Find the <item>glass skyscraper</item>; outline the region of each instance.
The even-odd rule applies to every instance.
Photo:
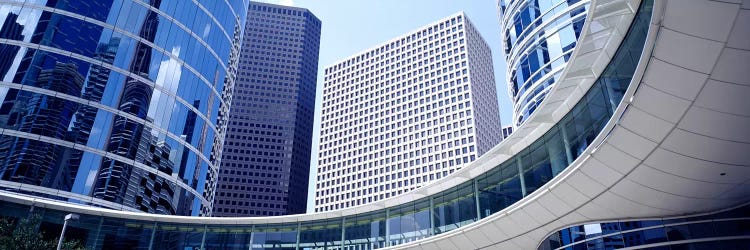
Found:
[[[298,214],[306,211],[308,181],[314,116],[319,47],[320,43],[321,21],[307,9],[252,2],[248,10],[234,99],[229,118],[229,122],[213,212],[214,216],[260,216]]]
[[[502,31],[502,36],[507,65],[506,79],[514,109],[513,120],[513,126],[518,127],[531,115],[551,89],[553,85],[560,77],[572,53],[581,34],[590,0],[498,0],[498,8]]]
[[[234,85],[242,27],[245,21],[247,1],[117,0],[73,1],[51,0],[27,0],[0,3],[0,134],[0,189],[52,199],[122,210],[181,215],[210,215],[229,107]]]

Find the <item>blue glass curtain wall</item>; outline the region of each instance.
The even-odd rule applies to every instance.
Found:
[[[71,202],[115,209],[174,215],[209,214],[226,122],[226,112],[231,101],[239,40],[246,15],[247,1],[121,0],[51,1],[22,0],[0,2],[0,150],[0,189]]]
[[[434,195],[376,211],[340,217],[310,221],[273,224],[239,225],[203,225],[184,223],[169,223],[118,219],[84,214],[84,220],[71,223],[69,227],[77,232],[69,237],[82,241],[92,249],[117,249],[110,242],[127,242],[127,248],[165,249],[374,249],[406,243],[452,231],[498,212],[530,194],[553,178],[573,162],[592,142],[612,116],[631,80],[643,49],[651,15],[652,0],[645,0],[642,4],[623,42],[615,55],[600,77],[574,108],[564,118],[537,141],[513,157],[478,177]],[[43,222],[59,226],[46,228],[48,234],[57,234],[66,212],[50,210],[37,207],[32,210],[29,206],[6,203],[0,204],[0,216],[7,218],[23,218],[32,213],[42,214]]]

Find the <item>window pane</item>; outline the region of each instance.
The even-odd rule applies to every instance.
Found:
[[[287,250],[296,249],[297,235],[297,225],[296,224],[276,224],[260,226],[256,226],[253,236],[252,247],[253,250],[263,250],[267,249],[282,250]]]
[[[373,249],[385,247],[386,218],[385,211],[380,211],[346,218],[345,225],[345,245],[353,247],[356,249]]]
[[[341,228],[342,219],[332,219],[330,220],[324,220],[312,222],[303,222],[300,226],[300,237],[299,248],[315,248],[338,249],[341,245],[341,239],[342,235]]]
[[[226,225],[218,225],[214,226],[209,226],[207,229],[205,244],[205,249],[230,249],[245,250],[249,248],[251,236],[252,226],[237,227]]]
[[[459,227],[470,223],[476,220],[476,202],[474,196],[473,184],[469,182],[437,195],[434,198],[434,233],[438,234],[453,230]]]

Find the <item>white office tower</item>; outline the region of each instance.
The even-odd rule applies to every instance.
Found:
[[[364,204],[388,198],[417,188],[466,166],[502,140],[501,128],[490,48],[463,13],[458,13],[357,54],[325,68],[319,158],[317,177],[315,211],[327,211]]]

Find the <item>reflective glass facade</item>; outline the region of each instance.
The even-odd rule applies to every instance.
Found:
[[[233,90],[240,40],[247,1],[121,0],[28,0],[0,2],[0,157],[0,188],[26,194],[109,208],[163,214],[191,215],[210,214],[228,110]]]
[[[306,9],[251,2],[244,34],[236,86],[232,104],[214,205],[213,216],[272,216],[304,213],[306,209],[316,90],[321,21]]]
[[[510,94],[514,107],[513,123],[515,127],[520,126],[531,115],[551,89],[552,85],[558,80],[569,59],[583,28],[590,0],[498,0],[502,31],[502,36],[508,71],[506,75]]]
[[[566,228],[552,234],[543,241],[537,249],[541,250],[561,249],[568,250],[586,249],[591,250],[604,250],[626,248],[642,248],[663,250],[702,249],[750,249],[750,206],[746,206],[719,213],[706,215],[677,218],[645,220],[617,221],[596,223],[575,226]]]
[[[538,189],[571,164],[597,137],[613,115],[631,81],[643,50],[651,18],[653,1],[644,0],[625,38],[610,62],[590,89],[568,113],[542,137],[512,157],[479,176],[432,195],[376,210],[341,216],[339,212],[324,213],[301,217],[286,217],[276,220],[269,218],[243,220],[248,222],[218,218],[190,218],[180,222],[180,218],[95,211],[77,208],[56,206],[56,209],[35,208],[33,212],[43,212],[44,228],[57,233],[64,217],[69,212],[81,213],[82,219],[69,225],[70,232],[76,232],[73,237],[93,249],[112,248],[112,242],[127,242],[127,248],[172,249],[289,249],[307,248],[372,249],[398,245],[450,232],[497,213]],[[28,215],[32,201],[1,195],[3,202],[0,206],[0,215],[15,221]]]

